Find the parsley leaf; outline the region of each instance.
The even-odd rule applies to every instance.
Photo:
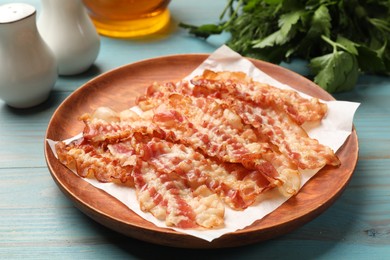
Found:
[[[359,54],[359,56],[357,56],[359,67],[364,71],[369,73],[373,73],[377,72],[378,73],[383,72],[383,74],[386,70],[386,66],[383,60],[378,52],[369,48],[365,46],[359,46],[357,47]]]
[[[183,27],[183,28],[187,28],[191,34],[193,34],[199,37],[206,38],[212,34],[219,34],[221,33],[223,29],[219,26],[214,24],[207,24],[200,26],[194,26],[182,23],[179,25]]]
[[[278,19],[278,24],[280,28],[280,29],[262,39],[253,41],[252,44],[253,44],[253,48],[263,48],[276,45],[281,45],[287,42],[290,38],[294,36],[295,33],[294,26],[299,20],[302,14],[302,10],[297,10],[299,11],[296,11],[281,15],[279,21]]]
[[[329,92],[336,92],[347,91],[353,89],[356,82],[358,78],[359,73],[358,68],[358,64],[355,56],[347,52],[343,51],[336,51],[336,52],[311,59],[310,66],[316,74],[314,78],[314,82],[321,86]]]

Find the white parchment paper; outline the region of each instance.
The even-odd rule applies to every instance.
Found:
[[[335,151],[339,149],[351,133],[353,120],[354,115],[360,103],[337,101],[326,102],[328,106],[328,113],[321,123],[314,128],[307,128],[308,133],[312,138],[316,138],[321,143],[330,147]],[[225,227],[220,229],[212,230],[187,230],[172,228],[180,232],[185,233],[209,241],[211,241],[223,235],[246,227],[250,225],[255,221],[262,218],[273,211],[289,199],[281,195],[276,190],[268,192],[266,195],[267,199],[256,205],[250,207],[243,211],[234,211],[227,207],[225,209]],[[257,81],[267,83],[276,87],[283,88],[291,88],[279,82],[255,67],[251,62],[224,45],[211,54],[200,66],[184,79],[194,78],[192,77],[202,74],[205,69],[210,69],[216,71],[240,71],[244,72]],[[165,223],[156,219],[150,214],[140,210],[134,189],[121,186],[110,183],[100,183],[92,179],[83,179],[96,187],[105,191],[115,197],[140,216],[160,227],[166,227]],[[318,171],[302,171],[302,186]],[[47,140],[53,151],[55,153],[54,145],[56,141]],[[79,138],[81,136],[76,136],[68,141]]]

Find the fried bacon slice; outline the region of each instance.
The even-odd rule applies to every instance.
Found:
[[[131,174],[133,166],[131,164],[121,163],[119,159],[115,158],[109,153],[106,152],[102,147],[94,146],[83,139],[66,144],[63,142],[58,142],[56,145],[56,151],[60,162],[62,163],[81,177],[86,178],[94,178],[101,182],[113,182],[127,185],[133,188],[134,184],[134,180]],[[135,154],[131,151],[127,152],[129,156],[128,161]]]
[[[110,143],[122,142],[130,139],[135,132],[145,136],[145,135],[156,137],[174,142],[180,142],[185,145],[190,146],[194,149],[201,149],[208,157],[215,157],[223,162],[240,163],[250,170],[255,170],[269,180],[272,186],[277,186],[284,195],[289,196],[296,193],[300,186],[300,176],[296,166],[290,162],[288,158],[279,153],[274,152],[266,143],[260,143],[255,134],[248,128],[239,135],[236,129],[230,129],[225,119],[215,119],[214,123],[210,124],[209,128],[198,128],[183,115],[180,111],[172,110],[165,110],[161,105],[152,117],[153,121],[152,125],[149,120],[135,114],[125,120],[118,122],[108,122],[99,118],[92,118],[86,115],[82,117],[86,125],[84,133],[84,138],[93,141],[99,140],[103,142]],[[135,128],[133,127],[135,120],[139,127],[143,124],[143,127]],[[214,111],[214,116],[221,112]],[[144,130],[141,132],[136,132],[140,129]],[[111,128],[112,132],[106,130]],[[214,124],[215,130],[212,129]]]
[[[202,98],[195,98],[178,94],[169,95],[167,102],[157,107],[154,111],[153,122],[166,131],[173,131],[179,140],[192,146],[196,149],[200,149],[206,154],[210,156],[219,158],[223,161],[236,163],[241,162],[242,158],[249,154],[261,156],[261,154],[266,152],[271,149],[267,143],[255,143],[256,140],[252,140],[249,138],[255,138],[250,132],[250,128],[246,129],[242,123],[240,118],[235,115],[230,109],[223,104],[221,104],[212,99]],[[245,133],[246,130],[250,133]]]
[[[256,170],[267,178],[271,183],[280,188],[283,193],[291,195],[296,193],[300,186],[300,175],[296,166],[285,156],[277,151],[273,150],[271,146],[256,135],[250,125],[243,124],[240,117],[231,110],[225,104],[217,102],[215,99],[205,98],[197,98],[190,96],[185,96],[178,94],[173,94],[168,97],[168,101],[157,107],[153,118],[154,122],[164,129],[169,129],[174,132],[181,142],[191,146],[195,149],[199,149],[208,156],[217,158],[224,162],[236,163],[240,163],[249,169]],[[192,132],[190,135],[185,135],[189,132]],[[181,131],[183,128],[185,132]]]
[[[183,180],[166,173],[157,171],[146,162],[140,160],[134,169],[133,173],[135,182],[135,187],[142,211],[150,212],[158,219],[165,220],[166,226],[173,226],[181,228],[195,228],[201,226],[207,228],[213,228],[223,226],[224,207],[216,194],[211,192],[208,188],[202,185],[194,190],[187,186]]]
[[[83,115],[82,119],[88,122],[94,121],[97,128],[91,129],[86,123],[86,137],[68,144],[59,141],[56,145],[56,151],[61,162],[80,176],[86,178],[95,178],[101,182],[111,182],[124,183],[135,188],[142,210],[150,213],[158,219],[165,220],[166,225],[182,228],[194,228],[198,227],[213,228],[222,226],[224,221],[224,207],[217,194],[213,192],[204,184],[189,186],[189,182],[184,178],[179,178],[175,172],[157,170],[151,159],[152,154],[160,153],[154,145],[148,145],[150,138],[139,133],[128,134],[131,130],[126,131],[126,134],[121,134],[117,128],[111,126],[117,125],[121,117],[126,119],[133,118],[135,114],[125,112],[118,117],[112,116],[116,114],[106,108],[101,108],[92,115]],[[127,141],[115,143],[114,138],[126,137]],[[110,130],[113,131],[113,135],[109,135]],[[167,158],[173,158],[167,153]],[[104,134],[99,136],[98,131]]]
[[[224,207],[219,199],[217,194],[213,192],[205,185],[199,185],[195,188],[188,185],[184,178],[175,177],[174,172],[160,171],[156,170],[151,163],[145,162],[134,156],[134,150],[131,146],[120,144],[122,143],[111,145],[107,150],[100,147],[94,147],[90,144],[82,142],[74,142],[67,145],[60,141],[56,146],[57,153],[61,162],[80,176],[84,178],[94,178],[101,182],[114,182],[127,185],[136,189],[140,204],[141,209],[154,215],[157,219],[164,220],[168,226],[175,226],[181,228],[194,228],[198,227],[213,228],[223,226]]]
[[[83,132],[83,137],[90,142],[95,143],[103,142],[110,143],[114,143],[125,139],[131,136],[135,132],[147,133],[150,128],[158,131],[158,127],[152,124],[151,120],[147,118],[142,118],[136,113],[130,110],[123,111],[119,114],[112,110],[106,107],[100,107],[92,115],[88,113],[82,115],[79,119],[83,121],[85,125]],[[123,124],[124,121],[128,122],[124,128]]]
[[[272,144],[276,145],[281,152],[287,156],[302,169],[314,169],[321,168],[326,165],[339,166],[340,162],[338,158],[330,148],[319,143],[316,139],[310,138],[304,129],[293,121],[290,116],[274,107],[267,107],[256,105],[250,102],[230,99],[228,102],[231,104],[231,108],[242,118],[245,123],[254,126],[259,134],[267,136]]]
[[[203,74],[191,80],[191,83],[195,86],[199,86],[207,88],[210,92],[228,95],[237,99],[254,102],[260,105],[275,105],[282,109],[293,118],[294,121],[301,125],[305,122],[317,121],[323,118],[327,111],[327,105],[322,103],[316,98],[306,99],[299,95],[296,91],[276,88],[272,86],[254,81],[244,73],[240,72],[230,72],[226,71],[222,72],[216,72],[209,70],[205,70]]]
[[[191,147],[180,144],[174,144],[165,140],[154,137],[151,141],[144,141],[149,138],[139,132],[130,132],[134,130],[128,120],[121,123],[115,122],[108,122],[102,119],[90,118],[86,122],[86,126],[89,140],[105,142],[112,155],[119,160],[125,165],[134,164],[132,159],[129,155],[135,154],[144,160],[152,164],[157,169],[167,173],[176,172],[189,183],[193,187],[197,187],[204,184],[223,198],[227,204],[233,208],[241,210],[252,204],[260,193],[271,187],[271,185],[263,175],[255,171],[244,168],[241,164],[229,165],[215,161],[205,157]],[[114,137],[106,132],[106,129],[116,129],[113,132],[116,138],[122,137],[124,139],[116,139],[117,143],[112,141]],[[119,129],[123,129],[123,132],[128,134],[118,134]],[[104,132],[100,135],[98,134],[99,130]],[[84,115],[84,120],[88,117]],[[233,176],[237,175],[240,179]],[[113,127],[109,127],[110,123]],[[248,173],[244,176],[244,172]]]
[[[126,146],[136,147],[137,153],[142,160],[147,162],[152,165],[158,172],[176,176],[182,179],[194,190],[204,185],[218,195],[232,208],[236,210],[243,210],[255,202],[259,194],[271,188],[272,187],[267,179],[263,175],[245,168],[240,164],[228,164],[211,159],[198,152],[191,147],[180,144],[168,142],[157,138],[153,138],[146,142],[139,140],[140,135],[135,134],[132,139],[124,143],[114,144],[110,146],[115,147],[119,147],[119,151],[128,150],[121,147]],[[145,140],[142,136],[140,140]]]
[[[134,133],[140,133],[144,135],[149,135],[163,139],[183,142],[187,144],[191,144],[196,149],[202,149],[210,156],[217,157],[222,160],[229,162],[241,162],[246,155],[254,157],[261,157],[261,153],[271,149],[267,143],[261,143],[247,142],[252,138],[249,130],[240,136],[236,130],[232,128],[223,128],[228,123],[222,117],[219,110],[217,114],[213,114],[214,118],[208,118],[203,121],[208,125],[199,126],[189,120],[180,109],[170,108],[164,105],[160,105],[154,112],[151,122],[143,117],[136,115],[132,118],[117,122],[112,120],[111,122],[98,118],[93,118],[87,114],[81,116],[85,123],[84,138],[92,142],[100,142],[113,143],[127,140],[132,137]],[[172,104],[178,105],[175,99]],[[206,123],[215,119],[217,121]],[[187,111],[192,108],[188,106]],[[217,112],[217,108],[212,112]],[[196,121],[197,119],[191,118]]]
[[[175,86],[172,84],[151,85],[148,89],[145,95],[139,98],[138,103],[142,109],[149,109],[160,104],[174,93],[178,93],[198,97],[207,97],[216,98],[236,113],[242,119],[244,124],[248,124],[254,126],[258,135],[268,136],[268,141],[277,146],[280,151],[292,160],[302,169],[315,169],[320,168],[328,164],[334,166],[338,166],[341,162],[330,148],[321,144],[316,140],[309,137],[304,129],[283,109],[275,103],[270,102],[258,104],[252,101],[241,100],[226,93],[209,91],[214,88],[207,85],[207,81],[202,84],[196,85],[192,88],[187,84],[181,82]],[[235,77],[242,80],[243,75],[234,72],[232,78],[227,76],[228,72],[216,73],[215,75],[210,71],[204,73],[209,76],[213,75],[217,78],[220,73],[222,78],[226,78],[232,81]],[[311,115],[310,120],[322,118],[326,110],[326,104],[319,104],[318,109],[323,112],[319,115],[315,117]],[[302,97],[299,103],[305,104]],[[210,84],[221,84],[219,82]],[[312,100],[313,104],[317,102]]]

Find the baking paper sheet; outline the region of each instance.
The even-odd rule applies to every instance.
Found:
[[[307,132],[312,138],[316,138],[321,143],[330,147],[335,151],[339,149],[351,133],[353,120],[354,115],[360,103],[337,101],[325,102],[328,106],[328,114],[317,127],[306,127]],[[244,211],[235,211],[225,206],[225,227],[220,229],[212,230],[188,230],[173,228],[174,230],[206,240],[211,241],[227,233],[242,229],[265,216],[273,211],[289,199],[280,195],[276,189],[264,195],[267,198],[257,205],[251,206]],[[290,88],[290,87],[277,81],[268,75],[256,68],[249,60],[244,58],[224,45],[211,54],[200,66],[189,75],[186,79],[202,74],[205,69],[210,69],[216,71],[240,71],[244,72],[257,81],[266,83],[281,88]],[[84,179],[84,180],[114,196],[136,213],[145,219],[160,227],[166,227],[165,223],[158,220],[149,213],[146,213],[140,210],[134,189],[113,184],[114,183],[100,183],[92,179]],[[302,187],[318,170],[316,171],[302,171]],[[55,154],[54,145],[56,141],[47,140]],[[68,140],[69,141],[82,137],[80,135]],[[343,110],[343,114],[338,112]]]

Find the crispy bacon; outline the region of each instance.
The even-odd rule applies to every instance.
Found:
[[[134,182],[131,174],[133,165],[121,162],[119,159],[115,158],[109,153],[101,147],[95,146],[82,141],[73,142],[67,145],[61,141],[56,144],[56,149],[59,160],[70,169],[77,173],[80,177],[91,178],[95,178],[101,182],[115,182],[125,184],[129,186],[133,186]],[[130,150],[128,153],[128,161],[134,153]]]
[[[293,121],[290,116],[277,108],[273,107],[258,106],[251,102],[229,99],[228,101],[231,105],[230,107],[242,118],[245,123],[254,126],[259,134],[267,136],[272,144],[276,145],[281,152],[287,156],[302,169],[314,169],[321,168],[326,165],[338,166],[340,162],[338,158],[330,148],[321,144],[316,140],[309,137],[304,129]]]
[[[270,137],[266,142],[270,142],[278,147],[279,150],[302,169],[313,169],[320,168],[328,164],[337,167],[340,163],[337,157],[331,149],[321,144],[316,140],[309,137],[299,124],[305,121],[310,121],[317,120],[323,117],[326,112],[326,105],[318,102],[316,99],[307,100],[299,96],[293,91],[291,95],[295,97],[292,102],[303,112],[299,117],[305,120],[297,123],[287,110],[278,105],[278,102],[286,103],[285,100],[261,102],[255,102],[250,99],[254,96],[246,93],[240,95],[232,86],[235,81],[241,84],[257,84],[240,73],[234,73],[205,71],[202,76],[193,81],[194,87],[191,89],[188,84],[183,83],[179,84],[175,88],[170,84],[165,84],[158,86],[154,86],[153,91],[150,90],[142,100],[148,100],[150,107],[152,103],[156,106],[174,93],[185,93],[197,97],[208,97],[217,98],[221,104],[224,104],[235,112],[242,119],[244,123],[254,126],[258,134]],[[289,91],[279,90],[283,92],[278,94],[278,98],[284,98],[289,99]],[[270,91],[275,95],[279,89]],[[236,98],[241,95],[242,99]],[[229,84],[225,85],[226,80]],[[229,95],[232,93],[236,95]]]
[[[164,212],[162,207],[166,206],[166,220],[167,225],[185,228],[192,228],[196,226],[200,226],[208,228],[214,228],[223,225],[224,208],[218,198],[218,196],[209,189],[202,180],[189,176],[199,170],[200,161],[198,159],[196,153],[186,158],[187,162],[193,162],[195,169],[190,169],[192,173],[184,174],[178,170],[180,169],[184,170],[186,162],[181,162],[181,158],[175,152],[169,149],[174,145],[166,141],[154,138],[148,141],[136,135],[130,140],[121,144],[135,149],[139,158],[142,162],[138,164],[133,173],[136,185],[140,194],[147,191],[147,194],[143,193],[143,199],[139,201],[145,201],[145,197],[156,198],[160,198],[151,200],[145,204],[154,207],[150,208],[152,214]],[[173,169],[174,163],[181,165]],[[120,145],[114,143],[114,147]],[[153,196],[149,195],[152,191]]]
[[[243,124],[240,117],[225,104],[217,102],[213,99],[200,97],[200,98],[185,96],[178,94],[173,94],[168,97],[168,101],[157,108],[153,119],[156,124],[160,124],[160,120],[159,114],[161,110],[164,115],[169,111],[172,116],[170,119],[170,128],[181,141],[195,149],[200,149],[209,156],[217,158],[224,162],[239,163],[243,164],[248,169],[257,170],[267,178],[273,184],[280,187],[287,194],[295,194],[298,190],[300,186],[300,177],[297,167],[285,156],[272,148],[269,144],[258,138],[255,134],[251,126]],[[174,131],[178,128],[185,129],[188,134],[188,129],[193,129],[191,135],[187,135],[180,131]],[[286,183],[287,179],[296,181]],[[165,116],[163,119],[168,120]]]
[[[271,188],[271,184],[263,175],[247,169],[240,164],[228,164],[216,161],[206,157],[192,148],[181,144],[176,144],[156,138],[153,139],[139,147],[141,158],[151,164],[160,172],[176,175],[187,183],[194,190],[204,185],[224,199],[229,206],[237,210],[242,210],[254,203],[260,193]]]
[[[217,92],[226,94],[232,97],[247,101],[252,101],[259,105],[275,105],[282,109],[287,113],[299,124],[303,124],[304,122],[317,121],[323,118],[327,111],[327,105],[320,102],[317,98],[306,99],[300,96],[296,91],[276,88],[269,85],[254,81],[241,72],[214,72],[210,70],[205,70],[203,75],[196,77],[191,81],[194,86],[201,86],[206,88],[213,93]]]
[[[216,195],[208,191],[206,187],[199,187],[193,191],[179,178],[172,178],[172,175],[157,171],[146,162],[141,162],[135,167],[133,172],[137,194],[143,211],[151,212],[157,219],[164,219],[167,226],[175,226],[181,228],[195,228],[199,226],[210,228],[221,226],[223,222],[224,209],[222,204],[218,202]],[[206,202],[211,201],[212,203]],[[199,209],[201,206],[202,210]]]
[[[121,121],[117,122],[107,121],[103,119],[99,118],[94,118],[89,114],[84,114],[80,119],[84,121],[85,126],[83,132],[83,138],[93,143],[98,143],[103,141],[107,143],[114,143],[120,140],[124,140],[132,136],[136,132],[144,133],[146,134],[151,123],[151,122],[138,117],[131,120],[127,120],[128,124],[123,124]],[[151,126],[150,126],[150,129],[158,129]]]
[[[193,107],[188,109],[198,116],[195,123],[190,122],[187,117],[179,112],[179,110],[168,110],[167,105],[163,104],[156,109],[156,113],[153,118],[153,124],[147,121],[141,119],[137,122],[138,126],[145,124],[141,127],[135,128],[132,121],[110,122],[99,119],[84,120],[89,133],[94,133],[86,135],[88,140],[94,141],[98,140],[110,143],[114,140],[116,142],[122,142],[127,140],[133,136],[134,132],[142,129],[142,134],[157,137],[163,139],[182,142],[183,144],[192,146],[195,149],[200,149],[208,156],[215,157],[224,162],[236,163],[240,163],[248,169],[257,171],[269,180],[272,185],[280,187],[281,191],[285,194],[295,194],[299,188],[300,184],[299,180],[300,176],[296,166],[290,162],[288,158],[272,149],[267,143],[258,142],[259,140],[251,127],[239,127],[238,119],[233,116],[232,112],[220,111],[216,108],[208,110],[210,107],[204,107],[204,111],[209,111],[212,116],[208,115],[207,122],[213,122],[201,126],[197,121],[200,117],[207,116],[199,112]],[[236,124],[237,129],[232,128],[230,124]],[[115,131],[108,132],[104,129],[115,129]],[[217,106],[218,104],[211,103],[208,105]],[[230,121],[223,117],[231,118]],[[176,99],[173,103],[177,105]],[[158,125],[160,127],[152,129]],[[175,99],[180,97],[176,96]]]
[[[145,95],[138,97],[136,103],[143,111],[142,115],[129,110],[118,113],[107,108],[99,108],[92,114],[84,114],[80,118],[85,124],[82,139],[66,144],[60,141],[56,146],[59,160],[82,177],[95,178],[101,182],[112,182],[123,183],[135,188],[141,209],[164,221],[169,226],[184,228],[217,228],[224,225],[224,203],[235,210],[243,210],[256,202],[261,194],[270,189],[277,187],[283,195],[290,196],[298,192],[300,185],[300,174],[298,169],[316,169],[328,165],[338,166],[340,162],[332,150],[309,137],[300,125],[306,122],[322,120],[328,108],[316,99],[305,99],[294,91],[277,89],[268,85],[255,82],[242,73],[204,71],[203,75],[194,78],[191,83],[185,82],[159,84],[155,83],[148,87]]]
[[[142,210],[152,213],[158,219],[165,220],[168,226],[174,226],[182,228],[194,228],[199,226],[207,228],[214,228],[223,225],[224,208],[217,195],[209,190],[204,184],[196,187],[190,187],[184,179],[179,177],[173,172],[169,172],[155,169],[153,163],[141,159],[151,158],[152,154],[144,152],[146,146],[138,147],[137,152],[133,146],[143,144],[138,142],[132,145],[128,145],[124,143],[109,144],[106,150],[100,146],[93,146],[83,140],[82,142],[76,142],[66,145],[62,142],[57,143],[56,147],[58,156],[60,161],[69,168],[75,171],[80,177],[87,178],[95,178],[101,182],[112,182],[123,183],[136,188]]]

